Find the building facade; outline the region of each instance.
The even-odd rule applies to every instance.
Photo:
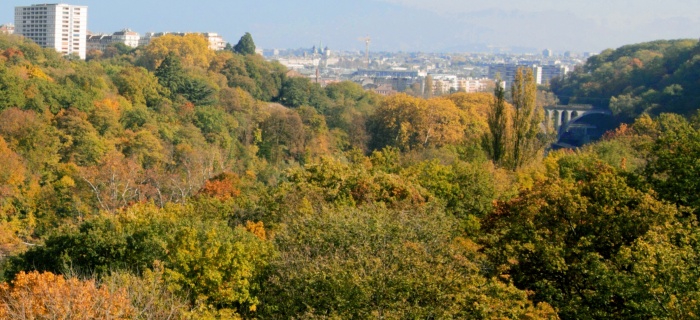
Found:
[[[533,72],[533,76],[537,85],[542,84],[542,75],[543,71],[542,66],[529,64],[496,64],[489,67],[489,79],[495,79],[498,77],[509,87],[513,82],[518,69],[531,69]]]
[[[87,35],[87,51],[96,50],[104,51],[108,47],[113,44],[121,43],[132,48],[136,48],[139,44],[140,37],[139,33],[133,31],[129,29],[125,29],[120,31],[116,32],[111,35],[101,34],[93,34]]]
[[[15,8],[15,33],[23,36],[32,40],[42,47],[49,48],[53,48],[60,53],[67,55],[76,55],[85,60],[87,45],[87,32],[88,10],[87,6],[80,6],[64,4],[36,4],[29,6],[19,6]]]

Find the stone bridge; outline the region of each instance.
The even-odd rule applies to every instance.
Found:
[[[586,115],[593,114],[611,114],[610,110],[598,109],[591,105],[581,104],[576,105],[559,105],[544,107],[545,114],[547,122],[551,122],[559,135],[567,129],[572,122]]]

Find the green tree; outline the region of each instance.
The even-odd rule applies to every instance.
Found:
[[[700,182],[697,178],[700,171],[697,160],[700,155],[700,130],[698,130],[698,119],[691,123],[677,114],[663,114],[651,124],[659,129],[658,135],[653,143],[647,160],[649,164],[644,168],[643,175],[660,197],[673,203],[692,208],[696,214],[700,213],[700,199],[697,195],[700,190]]]
[[[186,76],[180,60],[174,52],[170,52],[156,69],[154,74],[158,79],[158,83],[165,88],[169,89],[173,96],[174,95],[179,92],[184,86]]]
[[[494,97],[492,101],[487,120],[489,131],[484,137],[485,148],[493,161],[497,164],[501,164],[503,161],[507,151],[508,121],[508,110],[506,109],[505,94],[502,81],[497,78],[494,93]]]
[[[26,101],[26,97],[23,93],[23,81],[3,64],[0,59],[0,111],[12,107],[23,108]]]
[[[244,55],[251,55],[255,54],[256,47],[255,46],[252,36],[249,32],[246,32],[240,39],[238,43],[233,47],[234,52]]]

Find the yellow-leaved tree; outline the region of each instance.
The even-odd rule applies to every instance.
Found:
[[[145,50],[143,58],[144,65],[150,70],[155,70],[168,55],[170,53],[174,53],[180,60],[184,67],[199,67],[208,69],[211,62],[215,55],[215,52],[209,48],[209,43],[203,35],[199,34],[187,34],[183,36],[171,34],[167,34],[152,40]]]

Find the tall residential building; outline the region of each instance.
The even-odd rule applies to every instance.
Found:
[[[568,67],[557,64],[555,65],[542,66],[542,84],[549,84],[552,79],[556,77],[562,77],[568,73],[569,71]]]
[[[528,68],[532,69],[534,78],[537,85],[542,84],[543,72],[542,66],[535,64],[497,64],[489,66],[489,79],[496,79],[497,76],[509,86],[513,83],[516,73],[519,68]]]
[[[548,58],[553,57],[553,51],[550,49],[545,49],[542,54],[544,57]]]
[[[86,55],[87,22],[88,14],[88,10],[87,6],[80,6],[64,4],[37,4],[29,6],[19,6],[15,8],[15,33],[21,35],[34,41],[39,45],[46,48],[53,48],[57,51],[65,55],[74,54],[78,55],[81,59],[85,59]]]

